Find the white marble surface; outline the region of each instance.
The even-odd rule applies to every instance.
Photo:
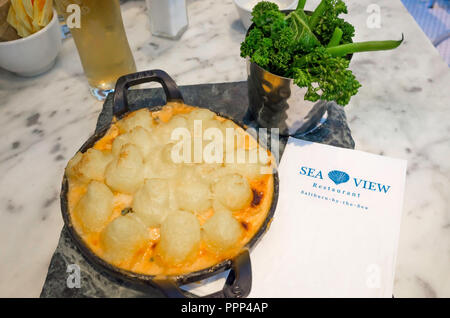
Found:
[[[399,38],[402,31],[407,39],[397,51],[357,54],[350,65],[363,86],[346,108],[357,149],[408,160],[408,174],[394,293],[398,297],[450,297],[450,124],[449,91],[450,71],[432,45],[399,1],[384,0],[375,2],[381,7],[381,29],[370,29],[366,26],[367,8],[375,0],[349,1],[350,21],[356,25],[358,32],[355,40]],[[56,246],[62,226],[58,195],[64,167],[67,161],[92,132],[102,104],[90,96],[73,40],[68,38],[65,42],[56,65],[50,72],[36,78],[24,79],[0,70],[0,219],[0,297],[20,296],[35,297],[39,295],[51,256]],[[239,57],[239,45],[245,35],[232,1],[190,0],[188,6],[190,27],[178,42],[151,37],[144,1],[130,1],[121,6],[127,33],[139,70],[158,68],[166,70],[180,85],[245,80],[245,61]],[[309,6],[317,1],[309,0]]]

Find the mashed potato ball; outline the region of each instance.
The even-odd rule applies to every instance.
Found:
[[[234,211],[242,209],[248,206],[253,198],[253,194],[249,184],[245,178],[238,174],[230,174],[222,177],[213,187],[214,195],[217,200],[226,207],[231,210]]]
[[[75,168],[81,160],[83,156],[84,155],[80,152],[77,152],[74,157],[70,159],[67,165],[65,170],[67,177],[73,178],[77,178],[77,172],[75,169]]]
[[[149,110],[145,108],[136,111],[128,115],[124,118],[118,121],[119,130],[123,133],[128,132],[135,128],[139,126],[144,128],[150,130],[154,125],[153,119]]]
[[[133,194],[142,184],[144,180],[144,169],[143,158],[139,149],[134,144],[127,144],[122,147],[119,157],[113,160],[108,166],[105,173],[106,177],[106,184],[115,191],[129,194]]]
[[[238,221],[232,216],[232,212],[224,208],[220,209],[215,209],[214,215],[207,220],[203,226],[203,236],[208,245],[210,250],[219,252],[223,251],[232,247],[237,243],[242,234],[242,229]]]
[[[160,226],[167,216],[170,208],[170,194],[169,181],[162,179],[150,179],[145,181],[144,185],[140,189],[135,195],[133,199],[132,208],[136,217],[143,221],[144,224],[150,227],[155,227]]]
[[[112,144],[112,153],[116,156],[120,155],[121,148],[125,145],[130,143],[136,145],[141,152],[144,158],[149,154],[151,150],[154,146],[153,139],[151,133],[147,129],[140,127],[142,126],[137,126],[131,130],[127,133],[120,135],[116,137]]]
[[[118,217],[108,224],[101,234],[101,243],[105,253],[105,258],[109,261],[116,264],[122,261],[129,260],[137,251],[140,248],[149,240],[149,234],[148,230],[144,224],[132,214],[126,214],[128,215]]]
[[[204,182],[199,178],[192,173],[186,173],[181,176],[176,185],[175,193],[179,208],[195,213],[199,213],[208,209],[211,207],[211,193],[210,188],[208,183]]]
[[[200,133],[200,132],[204,134],[208,128],[217,128],[220,132],[220,123],[215,119],[217,115],[213,112],[207,109],[199,108],[201,109],[196,109],[192,111],[186,115],[188,126],[192,136],[191,135],[192,141],[196,137],[194,134],[195,132]],[[197,123],[201,123],[202,130],[194,130],[194,125]]]
[[[114,196],[110,189],[103,183],[97,181],[93,181],[87,186],[87,191],[75,207],[75,212],[79,217],[82,223],[83,230],[87,233],[100,231],[111,216],[113,208],[113,202]]]
[[[145,161],[145,178],[149,179],[156,178],[171,178],[176,176],[179,172],[181,165],[173,162],[171,155],[172,144],[168,144],[161,147],[154,148],[147,157]]]
[[[126,133],[121,135],[120,135],[115,138],[112,144],[112,146],[111,150],[113,155],[118,157],[123,146],[130,143],[130,137],[128,133]]]
[[[106,152],[101,151],[93,148],[91,148],[81,155],[77,155],[74,157],[72,162],[69,162],[70,171],[71,175],[83,182],[88,182],[91,180],[103,181],[105,177],[105,169],[107,165],[111,162],[112,156]]]
[[[130,142],[136,145],[139,149],[144,157],[146,157],[149,153],[153,146],[151,134],[148,130],[139,126],[138,126],[129,131],[129,138]]]
[[[158,125],[155,130],[155,134],[157,135],[163,145],[171,142],[174,141],[172,138],[173,133],[175,137],[176,133],[175,135],[174,131],[179,128],[182,129],[187,129],[188,126],[186,118],[182,115],[175,115],[167,122],[163,122]]]
[[[191,213],[184,211],[179,211],[169,214],[161,226],[160,237],[160,241],[158,245],[158,251],[164,262],[174,264],[180,263],[187,260],[195,255],[198,250],[201,237],[200,226],[198,219]]]
[[[200,109],[196,109],[187,114],[186,117],[188,118],[188,122],[192,125],[193,125],[194,120],[208,121],[214,119],[216,115],[215,113],[207,109],[203,108],[198,108]]]

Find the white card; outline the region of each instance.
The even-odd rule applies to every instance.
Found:
[[[251,253],[253,278],[253,285],[250,297],[392,297],[395,264],[399,235],[404,192],[406,169],[406,161],[384,157],[363,152],[324,145],[290,138],[286,147],[279,167],[280,191],[277,207],[272,224],[261,241]]]

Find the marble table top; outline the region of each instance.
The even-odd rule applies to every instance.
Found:
[[[348,1],[351,14],[347,19],[357,27],[356,40],[383,39],[398,39],[403,31],[406,39],[403,45],[395,51],[357,54],[352,60],[351,68],[363,86],[345,109],[357,149],[408,160],[408,170],[394,291],[395,297],[450,297],[450,148],[449,69],[422,31],[399,1],[380,0],[376,2],[380,10],[381,28],[371,28],[370,21],[373,0]],[[56,65],[52,70],[39,77],[24,79],[0,69],[0,235],[0,297],[38,297],[42,288],[51,256],[56,248],[63,223],[61,217],[58,197],[61,179],[66,162],[93,131],[102,104],[90,96],[73,40],[65,40]],[[121,6],[128,38],[139,70],[159,68],[168,72],[180,85],[239,81],[246,80],[245,61],[239,57],[239,45],[245,34],[232,1],[188,0],[189,28],[177,42],[151,36],[145,1],[128,1]],[[308,9],[318,1],[308,0]]]

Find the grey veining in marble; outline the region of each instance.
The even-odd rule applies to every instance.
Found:
[[[395,297],[450,297],[450,159],[450,111],[449,68],[399,0],[347,0],[350,14],[346,17],[357,29],[355,41],[397,39],[404,33],[406,41],[395,51],[354,54],[350,67],[362,86],[345,110],[357,150],[409,160],[394,289]],[[73,39],[69,38],[64,41],[55,67],[44,75],[32,78],[21,78],[0,69],[0,297],[36,297],[40,294],[51,258],[55,250],[63,224],[58,199],[62,174],[67,161],[93,132],[102,104],[91,97]],[[129,0],[121,6],[125,27],[138,70],[162,69],[169,73],[179,85],[244,81],[246,77],[245,60],[239,56],[239,46],[245,34],[232,0],[188,0],[189,28],[177,42],[151,36],[145,2]],[[369,5],[379,5],[381,22],[380,28],[370,28],[367,23],[370,16]],[[312,9],[319,0],[307,0],[307,9]]]
[[[87,262],[73,242],[66,228],[63,228],[58,245],[51,261],[45,283],[41,293],[41,297],[162,297],[161,292],[149,286],[145,292],[135,290],[132,286],[103,275]],[[194,85],[180,87],[185,103],[201,107],[205,107],[233,119],[239,123],[244,123],[248,107],[247,88],[247,82]],[[324,124],[303,139],[348,148],[354,148],[354,142],[347,124],[344,109],[333,103],[329,103],[328,119]],[[165,104],[164,91],[160,88],[143,90],[129,90],[128,99],[131,110],[161,105]],[[113,117],[112,94],[106,100],[97,122],[97,130],[110,124]],[[69,276],[67,269],[70,264],[75,264],[79,266],[81,279],[80,288],[69,288],[66,282]]]

